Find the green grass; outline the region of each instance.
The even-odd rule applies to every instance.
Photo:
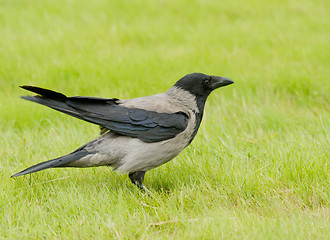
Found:
[[[232,239],[326,239],[330,237],[330,174],[329,151],[330,117],[329,47],[330,35],[329,1],[288,0],[272,1],[123,1],[40,1],[4,1],[0,2],[0,146],[0,239]],[[106,168],[72,169],[53,169],[14,179],[10,176],[26,167],[70,152],[98,135],[98,127],[69,117],[41,106],[19,99],[25,92],[17,87],[23,84],[37,85],[60,91],[70,95],[85,95],[106,97],[129,98],[154,94],[167,90],[177,79],[190,72],[199,72],[230,77],[236,84],[215,91],[208,100],[202,125],[193,143],[174,160],[146,174],[145,185],[152,191],[153,199],[135,189],[126,175],[119,175]]]

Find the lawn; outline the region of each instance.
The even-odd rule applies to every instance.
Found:
[[[0,239],[330,239],[330,153],[329,149],[330,121],[330,47],[330,2],[321,0],[237,1],[155,1],[151,0],[135,1],[32,0],[20,1],[1,0],[0,5],[0,155]],[[229,77],[236,83],[217,90],[209,97],[201,127],[193,143],[172,161],[146,173],[145,184],[151,192],[152,198],[141,192],[131,183],[126,175],[119,175],[107,167],[82,169],[52,169],[13,179],[11,175],[31,165],[66,154],[98,136],[98,126],[75,119],[42,106],[22,100],[18,97],[27,93],[19,85],[35,85],[60,91],[70,96],[77,95],[124,98],[145,96],[165,91],[184,75],[193,71]]]

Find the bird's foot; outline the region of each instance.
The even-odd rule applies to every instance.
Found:
[[[131,172],[129,173],[129,177],[132,183],[137,186],[140,190],[148,194],[148,196],[152,197],[151,194],[151,192],[147,189],[143,183],[144,178],[145,174],[145,171],[140,171],[138,172]]]
[[[145,173],[145,171],[140,171],[136,172],[131,172],[129,173],[129,177],[132,183],[136,185],[140,189],[143,191],[145,191],[145,186],[143,184],[144,177]]]

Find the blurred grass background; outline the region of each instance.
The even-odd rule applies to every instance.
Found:
[[[329,137],[330,119],[329,98],[330,22],[328,1],[287,0],[273,1],[235,1],[227,2],[202,0],[196,1],[86,1],[66,0],[52,1],[44,0],[8,1],[0,0],[0,149],[2,158],[0,165],[0,239],[48,238],[59,239],[87,239],[91,238],[148,239],[325,239],[329,237],[330,195]],[[130,98],[154,94],[165,91],[184,75],[192,72],[201,72],[229,77],[234,80],[235,84],[212,93],[208,100],[202,125],[194,142],[178,157],[167,164],[147,173],[145,183],[154,195],[153,199],[141,194],[129,181],[127,176],[114,174],[107,168],[81,169],[54,169],[15,179],[8,178],[13,174],[33,164],[65,154],[99,135],[97,127],[34,104],[21,100],[19,96],[27,93],[18,88],[19,85],[35,85],[60,91],[68,95],[82,95],[106,97]]]

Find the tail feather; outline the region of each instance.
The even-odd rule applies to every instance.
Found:
[[[81,158],[89,154],[87,151],[83,150],[78,150],[74,152],[64,156],[51,160],[45,161],[30,167],[18,173],[11,176],[12,177],[16,177],[32,173],[36,172],[50,168],[61,167],[65,167],[65,165]]]

